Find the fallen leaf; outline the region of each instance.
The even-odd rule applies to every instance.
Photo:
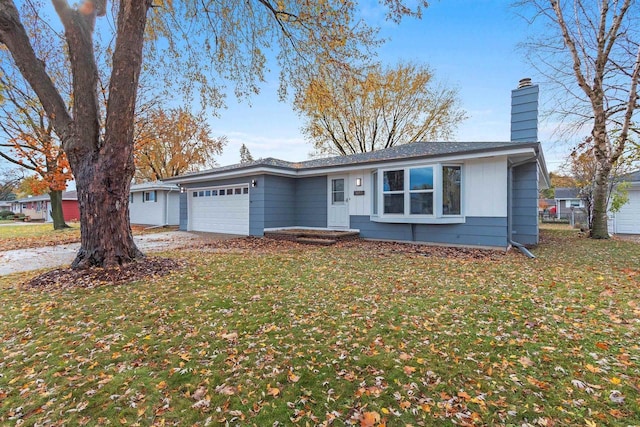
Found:
[[[376,425],[380,420],[380,415],[376,412],[364,412],[361,417],[360,422],[360,426],[363,427],[372,427]]]

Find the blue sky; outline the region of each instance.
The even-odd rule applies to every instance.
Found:
[[[518,17],[509,0],[433,0],[421,20],[406,19],[399,25],[384,21],[384,10],[376,0],[360,0],[362,17],[372,25],[381,26],[381,36],[390,40],[379,49],[379,59],[386,64],[395,64],[400,61],[410,61],[429,65],[434,72],[437,80],[458,89],[462,107],[470,117],[460,125],[454,139],[461,141],[509,141],[510,101],[511,91],[522,77],[531,77],[541,88],[541,113],[545,112],[546,85],[525,61],[524,53],[517,49],[518,43],[524,41],[530,29],[522,18]],[[278,68],[273,63],[266,82],[262,85],[260,94],[252,97],[250,101],[238,102],[232,95],[227,98],[227,109],[218,111],[219,117],[209,119],[214,136],[226,135],[229,141],[222,154],[216,158],[219,165],[239,163],[239,149],[244,142],[254,158],[273,157],[293,161],[306,160],[312,151],[312,144],[306,141],[301,131],[302,121],[288,104],[278,101]],[[542,142],[549,170],[557,170],[562,164],[570,144],[558,144],[553,134],[554,124],[541,120],[539,138]]]
[[[511,92],[522,77],[530,77],[540,85],[543,111],[544,103],[545,85],[525,61],[524,53],[517,49],[518,43],[524,41],[530,29],[510,5],[511,1],[495,0],[434,0],[424,14],[422,20],[405,19],[399,26],[383,20],[383,11],[374,0],[367,0],[363,14],[369,22],[379,25],[382,29],[381,35],[391,40],[380,49],[380,61],[392,65],[402,60],[428,64],[433,69],[438,80],[458,89],[462,105],[469,117],[458,129],[455,139],[462,141],[509,141],[510,100]],[[229,97],[227,109],[220,111],[220,118],[210,120],[214,133],[227,135],[230,140],[218,162],[222,165],[238,163],[241,143],[246,144],[254,158],[271,157],[294,161],[306,159],[313,146],[306,141],[300,130],[302,121],[291,108],[289,104],[278,102],[277,91],[277,70],[274,69],[260,95],[252,97],[252,106]],[[549,169],[554,170],[560,167],[568,146],[554,142],[554,124],[541,121],[539,138],[543,143]]]

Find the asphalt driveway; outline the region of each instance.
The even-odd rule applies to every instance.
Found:
[[[70,265],[80,246],[79,242],[70,244],[4,251],[0,251],[0,276],[21,272]],[[223,240],[240,237],[235,235],[208,233],[195,233],[180,231],[165,232],[133,236],[138,248],[144,252],[149,252],[188,247],[209,240]]]

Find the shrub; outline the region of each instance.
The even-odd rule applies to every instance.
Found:
[[[4,211],[0,211],[0,220],[2,220],[13,219],[14,215],[13,212],[6,210],[2,210]]]

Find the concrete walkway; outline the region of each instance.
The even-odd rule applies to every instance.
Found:
[[[79,242],[62,245],[4,251],[0,251],[0,276],[21,272],[47,268],[53,268],[61,266],[68,266],[73,261],[80,246]],[[207,233],[194,233],[178,231],[156,233],[134,236],[137,247],[144,252],[149,252],[186,247],[209,240],[222,240],[239,237],[235,235],[230,235]]]

